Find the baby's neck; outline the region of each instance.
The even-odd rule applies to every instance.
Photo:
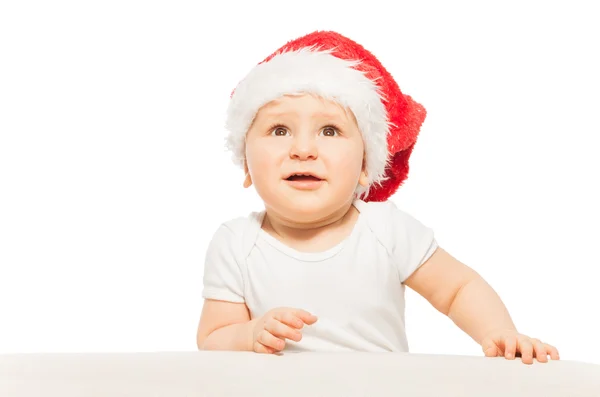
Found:
[[[353,229],[359,214],[358,210],[354,207],[351,202],[330,215],[311,223],[299,223],[291,221],[274,213],[267,210],[265,218],[262,226],[263,230],[292,248],[306,252],[317,252],[329,249],[336,245],[349,236]]]

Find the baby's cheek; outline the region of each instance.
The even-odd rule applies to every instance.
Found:
[[[279,160],[278,161],[277,151],[273,148],[266,145],[253,147],[251,153],[248,153],[248,162],[251,172],[255,179],[259,178],[264,179],[272,179],[274,175],[279,175],[280,171]]]
[[[249,165],[249,166],[258,167],[264,166],[269,163],[272,156],[273,149],[269,145],[261,144],[258,142],[253,142],[252,144],[248,144],[246,153]]]
[[[363,159],[362,157],[362,153],[354,150],[343,150],[338,153],[335,160],[332,165],[338,168],[346,170],[350,172],[360,172]]]

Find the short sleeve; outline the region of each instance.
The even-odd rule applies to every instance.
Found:
[[[392,228],[394,235],[392,253],[393,259],[398,267],[401,282],[405,282],[418,268],[428,260],[438,247],[438,245],[434,235],[434,231],[411,215],[399,209],[392,204],[391,212]]]
[[[217,230],[213,236],[208,246],[205,258],[203,284],[203,298],[239,303],[245,302],[244,293],[244,281],[240,265],[237,260],[240,237],[236,236],[232,228],[223,223]]]

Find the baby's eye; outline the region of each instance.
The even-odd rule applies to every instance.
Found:
[[[333,127],[325,127],[322,131],[324,136],[336,136],[338,133],[338,131]]]
[[[287,131],[285,128],[281,127],[278,127],[273,130],[272,134],[276,136],[283,136],[287,135]]]

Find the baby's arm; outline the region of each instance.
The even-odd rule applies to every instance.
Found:
[[[405,284],[428,300],[437,310],[446,315],[460,328],[480,344],[485,336],[498,329],[517,330],[507,310],[500,298],[484,279],[472,269],[455,259],[442,248],[438,248],[430,258],[406,280]]]
[[[252,331],[255,321],[250,321],[250,316],[247,308],[244,303],[235,303],[206,299],[203,306],[201,317],[197,332],[197,345],[199,350],[227,350],[248,351],[252,351]]]
[[[541,362],[546,362],[548,353],[554,359],[558,359],[558,352],[556,348],[537,339],[520,334],[517,330],[507,309],[497,294],[487,282],[475,271],[454,258],[441,248],[438,248],[434,254],[406,280],[405,284],[428,300],[437,310],[446,315],[461,329],[479,343],[487,356],[504,356],[508,359],[513,359],[520,353],[524,363],[532,363],[534,355]]]
[[[302,329],[305,324],[311,325],[317,321],[317,317],[301,309],[285,307],[272,309],[259,318],[251,320],[249,312],[245,304],[206,299],[203,308],[197,334],[197,345],[199,350],[219,350],[252,351],[259,353],[275,353],[284,349],[288,339],[298,342],[302,339]]]

